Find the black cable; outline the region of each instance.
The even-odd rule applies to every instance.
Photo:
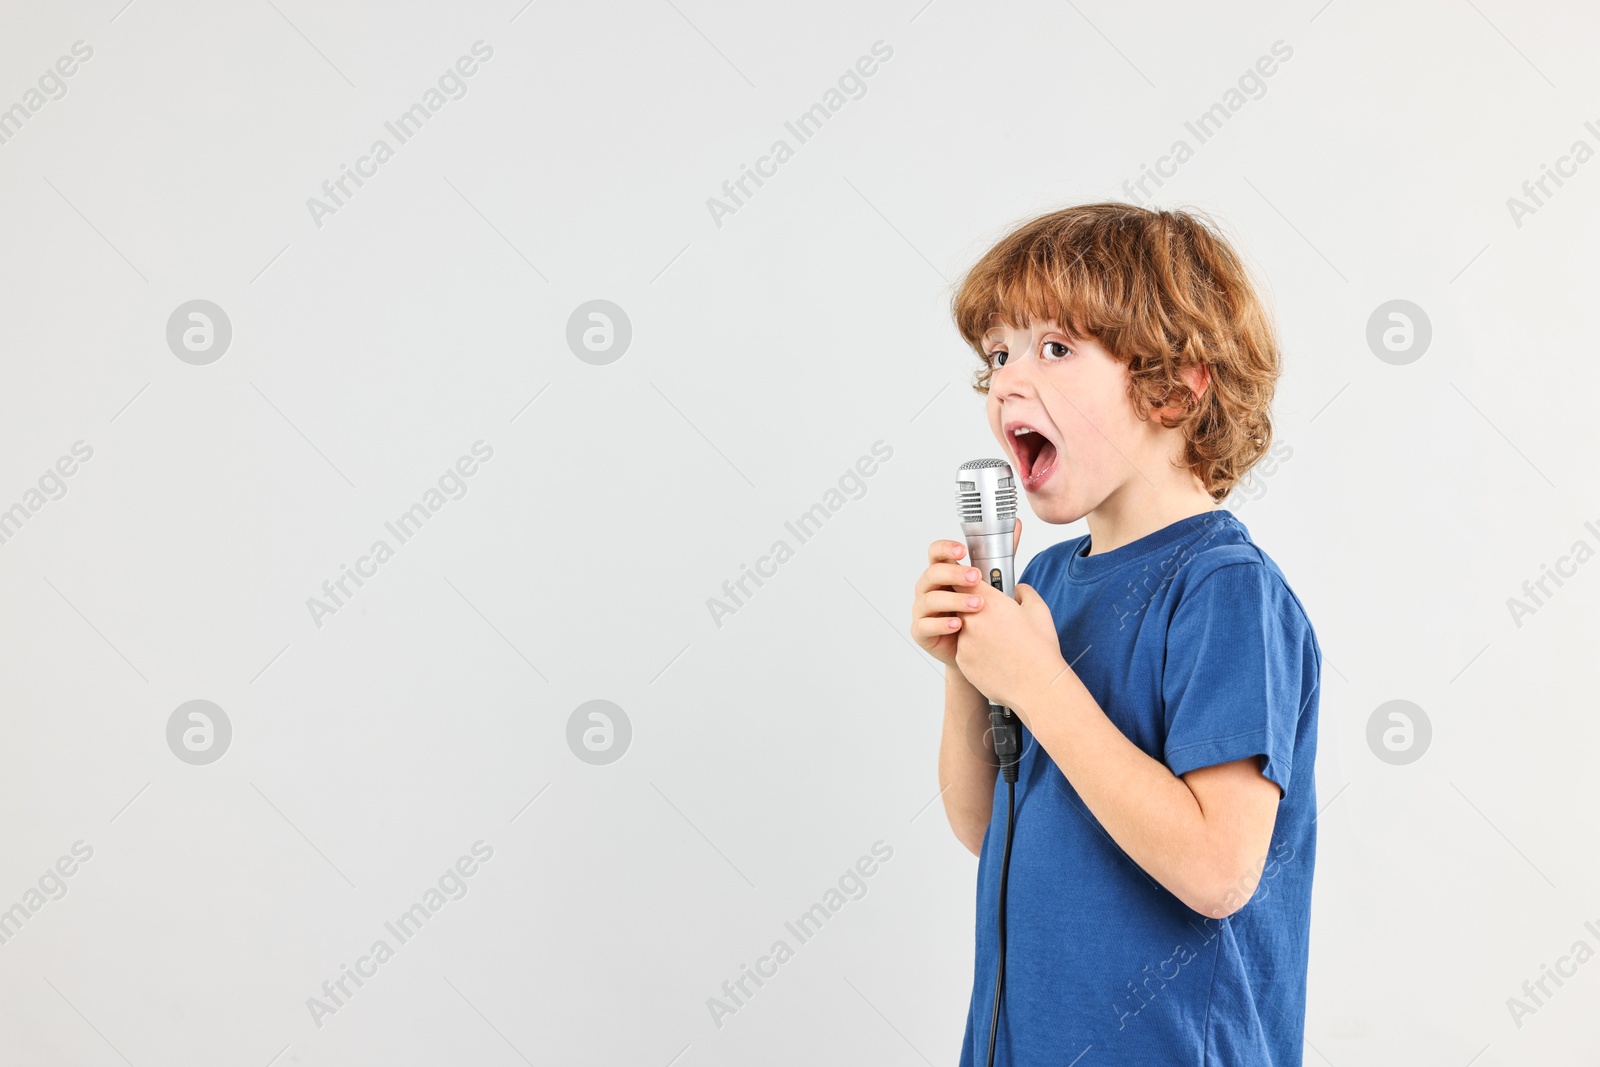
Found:
[[[988,1058],[988,1067],[994,1067],[995,1042],[1005,974],[1006,940],[1006,928],[1005,921],[1007,876],[1011,851],[1014,816],[1014,779],[1007,781],[1008,807],[1007,824],[1000,879],[998,914],[997,922],[999,943],[994,1002],[992,1011]]]
[[[1010,710],[991,704],[990,711],[995,747],[1003,778],[1007,785],[1007,821],[1000,876],[997,915],[998,944],[996,977],[987,1062],[990,1067],[994,1065],[996,1035],[1004,985],[1006,949],[1006,891],[1015,817],[1015,784],[1018,778],[1020,736],[1014,715]]]

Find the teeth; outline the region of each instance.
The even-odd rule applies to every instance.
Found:
[[[1014,436],[1022,436],[1022,435],[1036,432],[1032,428],[1026,427],[1019,427],[1014,432]]]

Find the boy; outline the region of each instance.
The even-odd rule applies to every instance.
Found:
[[[946,817],[959,840],[979,856],[975,972],[961,1067],[987,1063],[998,950],[997,910],[1009,799],[986,733],[988,700],[1013,709],[1023,728],[1008,879],[1004,986],[993,1062],[1011,1067],[1163,1066],[1300,1067],[1302,1052],[1316,805],[1314,771],[1321,651],[1304,609],[1278,568],[1231,513],[1216,506],[1271,445],[1269,406],[1280,364],[1273,328],[1237,256],[1221,236],[1189,214],[1105,202],[1065,209],[1026,223],[990,250],[963,279],[952,305],[959,331],[983,362],[973,381],[1035,516],[1060,525],[1087,516],[1088,534],[1045,548],[1026,565],[1012,601],[962,564],[964,544],[936,540],[916,589],[911,632],[947,669],[939,774]]]

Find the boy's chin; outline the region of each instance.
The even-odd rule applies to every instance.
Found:
[[[1054,492],[1032,494],[1028,496],[1029,507],[1035,517],[1044,522],[1055,525],[1066,525],[1077,521],[1087,515],[1091,508],[1073,499],[1059,489]]]

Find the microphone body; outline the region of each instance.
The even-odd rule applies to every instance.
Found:
[[[1011,466],[1004,459],[976,459],[958,467],[957,502],[971,566],[980,570],[984,580],[1009,597],[1015,597],[1014,550],[1016,519],[1017,487]],[[991,701],[989,709],[992,742],[1004,781],[1017,782],[1021,743],[1019,722],[1012,711]]]

